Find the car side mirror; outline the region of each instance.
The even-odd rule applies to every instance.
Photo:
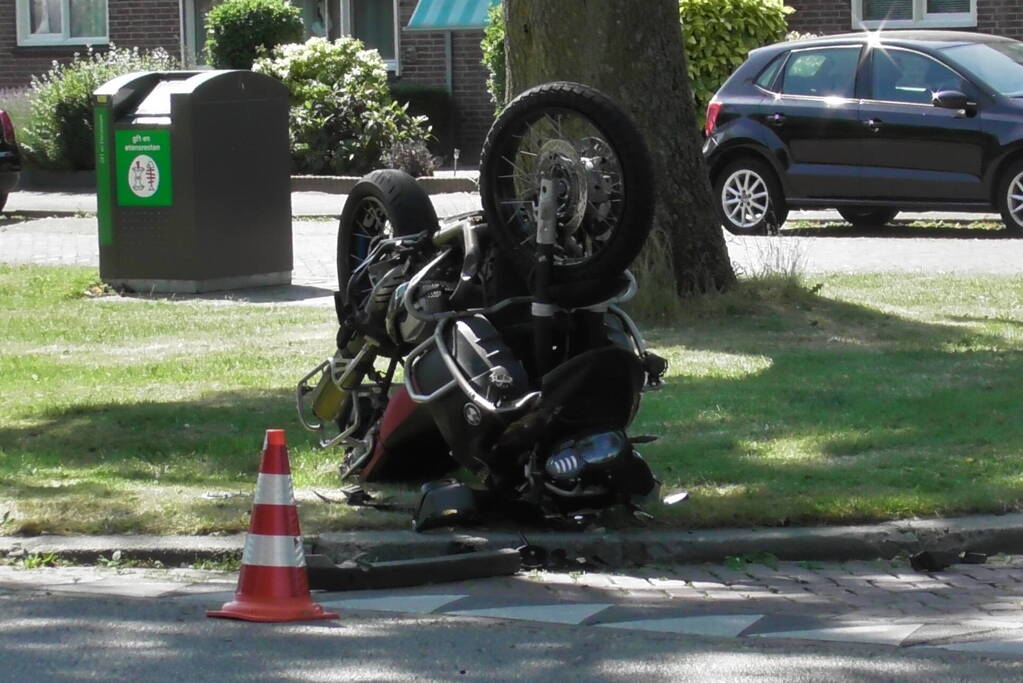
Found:
[[[934,93],[932,99],[933,106],[941,108],[957,110],[964,110],[968,108],[969,102],[967,95],[960,91],[956,90],[943,90]]]

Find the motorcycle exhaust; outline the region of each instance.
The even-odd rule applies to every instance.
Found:
[[[303,427],[311,431],[322,431],[325,425],[337,420],[350,394],[359,387],[375,361],[377,344],[373,340],[364,339],[362,347],[353,358],[347,358],[341,350],[333,357],[327,359],[299,381],[297,389],[297,400],[299,417]],[[319,374],[315,387],[310,385],[310,381]]]

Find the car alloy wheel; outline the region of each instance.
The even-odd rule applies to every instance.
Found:
[[[723,211],[727,219],[738,228],[749,231],[766,219],[770,204],[770,197],[766,181],[755,172],[749,169],[739,169],[730,175],[725,181],[722,187],[720,200]]]
[[[1013,222],[1018,226],[1023,227],[1023,171],[1014,176],[1008,185],[1006,192],[1006,207]]]
[[[997,205],[1008,233],[1019,236],[1023,236],[1023,161],[1017,161],[1009,166],[1002,175],[996,195]]]

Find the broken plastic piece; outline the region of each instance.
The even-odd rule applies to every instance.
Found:
[[[689,496],[689,492],[686,490],[680,490],[667,495],[663,500],[664,505],[674,505],[686,501]]]

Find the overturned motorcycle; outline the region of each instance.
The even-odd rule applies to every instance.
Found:
[[[606,96],[583,85],[561,82],[537,86],[515,99],[494,122],[483,147],[480,180],[483,211],[438,220],[429,198],[410,176],[395,170],[376,171],[362,178],[350,193],[341,217],[337,251],[339,290],[334,296],[339,324],[336,353],[298,382],[298,408],[303,425],[319,434],[321,447],[344,447],[342,478],[357,474],[361,481],[432,480],[461,466],[471,471],[503,513],[549,520],[585,521],[615,506],[643,515],[639,505],[657,498],[659,483],[634,446],[653,437],[629,437],[626,432],[638,409],[642,391],[660,386],[667,362],[647,350],[634,322],[618,305],[635,295],[636,282],[627,270],[650,233],[654,192],[649,153],[631,118]],[[466,521],[474,515],[476,497],[466,484],[445,480],[424,485],[415,528]],[[404,382],[395,379],[400,365]]]

